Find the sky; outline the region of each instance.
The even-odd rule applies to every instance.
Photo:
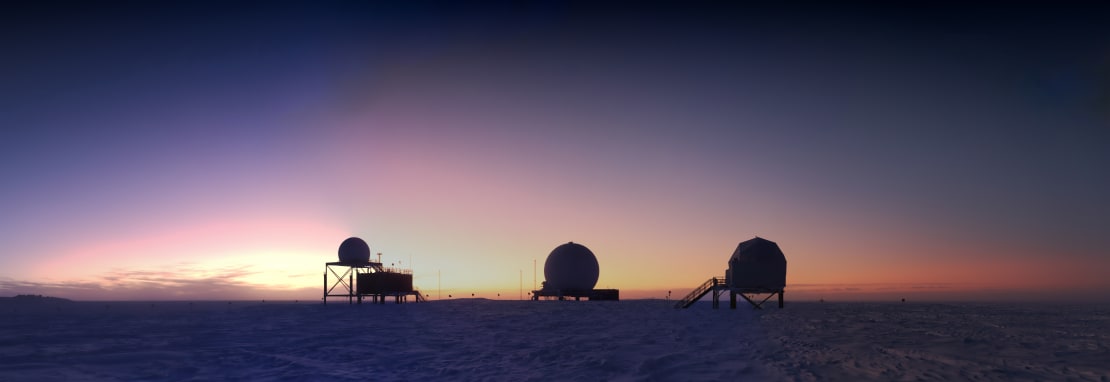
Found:
[[[230,2],[13,2],[0,4],[0,295],[43,294],[85,300],[320,299],[324,267],[347,236],[361,237],[390,265],[414,269],[415,285],[435,299],[468,295],[513,300],[543,281],[543,261],[553,248],[570,240],[590,247],[600,262],[599,288],[621,288],[622,298],[658,298],[686,293],[710,277],[722,275],[737,243],[758,236],[777,242],[788,258],[787,299],[885,299],[902,297],[955,300],[1110,299],[1110,115],[1110,11],[1092,4],[891,3],[742,5],[701,2]]]

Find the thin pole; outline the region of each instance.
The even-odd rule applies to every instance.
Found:
[[[437,300],[441,300],[441,271],[437,269]]]
[[[533,282],[533,290],[537,289],[536,288],[536,259],[534,258],[533,264],[534,263]]]
[[[519,299],[522,300],[523,300],[523,293],[522,274],[522,270],[519,270],[520,274],[520,295]]]

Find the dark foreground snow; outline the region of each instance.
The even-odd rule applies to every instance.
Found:
[[[785,310],[712,310],[705,302],[683,311],[661,301],[584,302],[455,300],[420,304],[359,305],[306,303],[131,302],[0,305],[0,381],[97,380],[777,380],[1109,380],[1110,371],[1110,305],[789,303]]]

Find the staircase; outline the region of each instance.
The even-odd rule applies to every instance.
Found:
[[[427,302],[427,300],[422,293],[418,290],[414,290],[413,292],[416,297],[416,302]]]
[[[687,308],[706,294],[714,289],[718,286],[724,286],[725,277],[715,277],[709,279],[691,292],[683,298],[677,301],[675,305],[675,309],[683,308]]]

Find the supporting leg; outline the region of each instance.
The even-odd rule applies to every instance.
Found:
[[[736,292],[730,290],[730,309],[731,309],[735,310],[737,306]]]
[[[779,294],[779,301],[778,299],[779,307],[780,309],[784,307],[784,298],[783,293],[785,292],[780,290],[778,294]]]

